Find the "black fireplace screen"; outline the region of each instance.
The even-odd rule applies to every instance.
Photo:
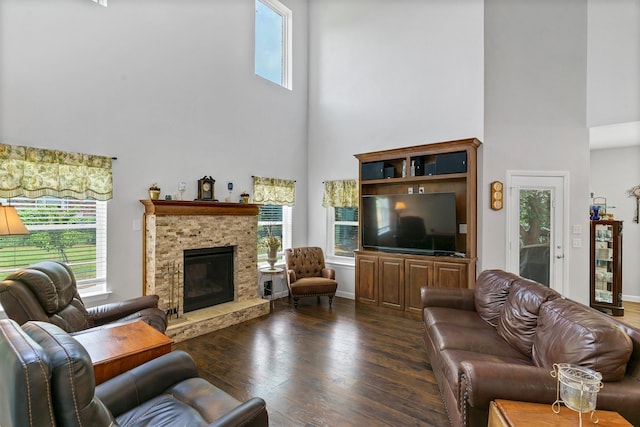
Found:
[[[218,247],[212,248],[184,250],[184,313],[234,300],[234,282],[233,247]]]

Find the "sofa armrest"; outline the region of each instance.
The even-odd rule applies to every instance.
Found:
[[[93,321],[97,326],[112,322],[123,318],[129,315],[147,308],[157,308],[159,297],[156,295],[147,295],[119,302],[110,303],[94,307],[88,308],[87,310]]]
[[[474,290],[465,288],[438,288],[423,286],[421,289],[421,299],[423,308],[430,307],[442,307],[453,308],[471,311],[475,311],[475,303]]]
[[[260,426],[269,427],[268,416],[265,402],[262,398],[254,397],[245,402],[242,403],[213,422],[209,424],[209,426],[216,427],[235,427],[240,425],[245,426],[252,426],[256,427]]]
[[[552,404],[556,400],[557,392],[557,379],[551,376],[550,370],[530,365],[507,364],[498,362],[478,361],[462,361],[459,371],[460,394],[459,398],[460,408],[463,414],[468,412],[466,406],[487,409],[492,400],[501,399]]]
[[[143,364],[96,386],[95,394],[116,417],[154,397],[168,388],[184,380],[198,376],[197,367],[190,355],[183,351],[176,350],[164,355]]]

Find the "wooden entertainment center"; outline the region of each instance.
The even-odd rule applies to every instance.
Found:
[[[354,155],[359,161],[360,218],[359,223],[359,249],[355,256],[356,267],[355,282],[356,304],[398,314],[413,316],[421,316],[420,286],[432,286],[454,288],[475,288],[477,249],[477,150],[481,143],[478,139],[471,138]],[[363,246],[363,197],[382,195],[419,194],[454,193],[456,216],[455,251],[441,256],[437,251],[433,254],[423,255],[420,251],[386,250]]]

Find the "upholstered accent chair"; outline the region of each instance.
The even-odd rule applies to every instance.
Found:
[[[337,283],[335,279],[335,270],[325,267],[324,255],[321,247],[299,247],[286,249],[284,253],[285,257],[286,275],[286,279],[291,298],[293,298],[295,308],[298,308],[298,302],[300,297],[316,296],[320,301],[320,296],[328,296],[330,307],[337,288]]]
[[[6,427],[93,426],[97,427],[128,426],[237,426],[258,427],[269,426],[265,401],[257,396],[242,403],[198,376],[197,368],[192,358],[184,351],[174,351],[152,360],[96,386],[90,357],[85,348],[69,334],[53,324],[45,322],[27,322],[21,327],[12,319],[0,319],[0,382],[4,390],[0,395],[0,425]]]
[[[90,308],[86,308],[77,290],[75,275],[67,265],[56,261],[43,261],[19,270],[6,277],[0,284],[0,301],[8,317],[14,320],[21,325],[30,320],[49,322],[70,333],[76,332],[116,322],[125,322],[141,320],[163,333],[167,326],[167,315],[158,306],[158,295],[152,295],[139,297],[120,302],[112,303]]]

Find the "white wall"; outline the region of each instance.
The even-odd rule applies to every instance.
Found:
[[[383,149],[416,145],[453,139],[483,136],[483,0],[458,0],[454,2],[418,2],[414,0],[324,0],[310,2],[309,151],[308,170],[309,218],[308,243],[326,246],[326,211],[322,206],[323,180],[358,178],[356,154]],[[339,285],[338,295],[354,297],[354,268],[336,266]]]
[[[588,115],[587,122],[590,127],[620,123],[640,121],[640,0],[588,0],[588,6]]]
[[[481,236],[480,269],[506,268],[506,210],[492,211],[489,207],[488,183],[495,180],[506,182],[506,170],[569,171],[570,183],[567,208],[569,215],[568,233],[572,230],[572,225],[580,225],[583,231],[581,235],[564,236],[569,243],[573,238],[582,238],[582,248],[565,247],[566,267],[568,271],[568,282],[563,285],[565,296],[588,304],[589,292],[588,269],[588,184],[589,152],[586,112],[587,4],[580,0],[566,0],[550,2],[532,2],[528,0],[485,0],[485,136],[479,200],[479,210],[481,217]]]
[[[165,194],[176,193],[179,181],[188,182],[187,199],[196,197],[196,181],[206,174],[216,179],[216,197],[224,201],[227,181],[235,182],[233,198],[236,202],[243,190],[252,191],[252,174],[297,180],[297,204],[294,210],[296,236],[306,236],[306,192],[307,20],[307,0],[282,0],[294,13],[293,92],[254,76],[254,0],[153,0],[110,0],[108,9],[86,0],[0,0],[0,142],[114,156],[114,198],[108,203],[108,286],[114,291],[113,301],[142,294],[142,232],[133,228],[133,222],[142,218],[143,207],[138,200],[146,198],[148,185],[157,181]]]
[[[608,211],[615,213],[615,219],[624,221],[623,226],[623,269],[622,282],[623,300],[640,302],[640,263],[638,263],[638,254],[640,254],[640,225],[633,221],[636,207],[635,197],[628,197],[627,190],[640,184],[640,146],[622,148],[591,151],[591,173],[590,188],[596,197],[606,197],[607,205],[616,207]]]

